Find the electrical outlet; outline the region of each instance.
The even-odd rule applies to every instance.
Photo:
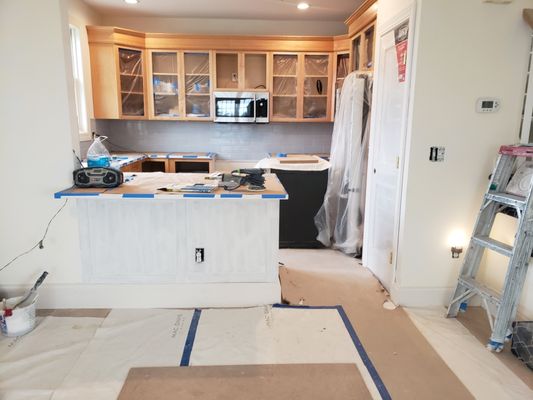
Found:
[[[232,82],[236,82],[238,81],[238,77],[237,73],[232,73],[231,80],[232,78]]]
[[[205,252],[204,248],[196,248],[195,251],[195,262],[198,263],[203,263],[205,260]]]
[[[430,147],[430,153],[429,160],[433,162],[443,162],[444,160],[445,153],[445,149],[446,148],[442,147],[432,146],[434,147]]]

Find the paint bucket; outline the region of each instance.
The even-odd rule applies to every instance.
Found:
[[[13,310],[11,316],[0,315],[0,330],[4,336],[12,337],[21,336],[33,330],[36,323],[36,301],[38,296],[36,295],[28,304],[27,302]],[[10,308],[16,305],[24,297],[22,296],[11,298],[6,300],[6,308]]]

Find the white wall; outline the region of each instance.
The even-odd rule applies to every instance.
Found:
[[[413,73],[412,110],[409,151],[404,182],[404,198],[396,279],[392,295],[402,304],[413,305],[446,304],[457,277],[462,258],[455,260],[451,258],[449,236],[455,229],[470,233],[500,145],[517,142],[531,36],[531,30],[522,19],[522,9],[532,5],[529,0],[517,0],[507,5],[487,4],[477,0],[420,0],[417,6],[417,38]],[[500,111],[494,114],[476,114],[474,101],[481,96],[500,97],[502,104]],[[391,16],[400,8],[396,0],[379,0],[379,17]],[[444,163],[431,163],[428,159],[430,146],[445,146],[446,156]]]
[[[145,32],[162,33],[242,35],[338,35],[347,33],[347,29],[343,22],[327,21],[277,21],[257,19],[249,20],[245,19],[189,18],[135,17],[124,17],[108,15],[103,15],[102,25],[126,28]]]
[[[2,196],[0,211],[0,267],[12,258],[32,246],[40,240],[48,221],[62,203],[53,199],[53,192],[71,185],[74,163],[71,149],[77,149],[79,144],[73,97],[73,88],[68,39],[68,18],[61,0],[22,0],[18,1],[0,0],[0,52],[2,56],[2,73],[0,77],[0,176],[2,183]],[[37,249],[26,257],[22,258],[0,273],[0,291],[10,284],[31,284],[45,268],[51,273],[45,284],[80,281],[80,262],[77,220],[71,203],[58,217],[50,229],[44,250]]]

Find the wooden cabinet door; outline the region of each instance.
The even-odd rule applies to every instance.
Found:
[[[144,65],[144,51],[138,49],[122,47],[117,47],[117,67],[119,90],[120,117],[125,119],[132,118],[138,119],[146,118],[145,90]]]
[[[148,67],[148,87],[149,99],[148,103],[149,115],[151,119],[159,119],[168,120],[177,119],[182,116],[183,112],[181,108],[181,104],[184,100],[180,94],[181,87],[183,86],[183,81],[180,75],[179,60],[179,51],[157,51],[153,50],[149,52]]]

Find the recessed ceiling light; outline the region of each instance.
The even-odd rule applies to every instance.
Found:
[[[130,4],[138,4],[139,2],[139,0],[124,0],[125,3]]]
[[[300,10],[307,10],[310,6],[309,4],[304,2],[301,2],[297,4],[297,8]]]

